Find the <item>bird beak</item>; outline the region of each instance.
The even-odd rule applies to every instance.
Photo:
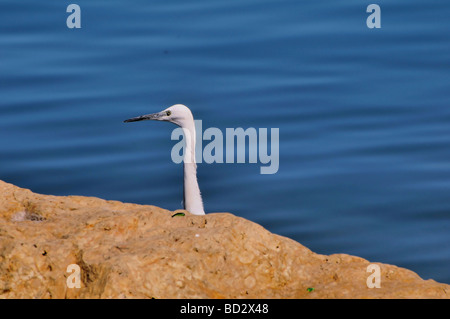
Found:
[[[145,115],[140,116],[128,119],[124,121],[124,123],[140,121],[147,120],[158,120],[162,115],[162,113],[160,112],[158,113],[157,113]]]

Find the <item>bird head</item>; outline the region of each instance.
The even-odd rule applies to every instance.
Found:
[[[124,121],[125,123],[132,122],[147,120],[167,121],[175,124],[181,127],[186,127],[186,125],[193,122],[193,116],[189,108],[184,105],[180,104],[176,104],[165,109],[157,113],[149,114],[136,117],[128,119]]]

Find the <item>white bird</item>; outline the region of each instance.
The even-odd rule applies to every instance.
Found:
[[[183,156],[184,170],[184,209],[195,215],[203,215],[205,214],[201,195],[197,179],[197,167],[195,159],[195,153],[196,133],[193,115],[189,108],[181,104],[176,104],[160,112],[136,117],[124,121],[125,123],[146,120],[150,120],[167,121],[175,124],[182,128],[184,134],[186,145],[185,151]]]

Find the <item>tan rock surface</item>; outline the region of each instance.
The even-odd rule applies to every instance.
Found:
[[[174,213],[154,206],[144,206],[77,196],[60,197],[37,194],[0,181],[0,298],[449,298],[450,286],[430,280],[423,280],[414,272],[391,265],[377,263],[381,268],[381,288],[367,288],[366,281],[368,276],[367,267],[370,262],[362,258],[341,254],[327,256],[316,254],[293,240],[273,234],[257,224],[227,213],[217,213],[200,216],[189,215],[172,217]],[[71,263],[80,266],[81,288],[67,288],[67,278],[72,274],[66,270]]]

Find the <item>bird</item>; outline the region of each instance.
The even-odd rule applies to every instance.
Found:
[[[196,132],[194,118],[190,109],[186,106],[182,104],[175,104],[159,112],[151,114],[143,115],[131,118],[124,121],[125,123],[149,120],[165,121],[170,122],[182,128],[184,135],[186,146],[183,157],[184,182],[183,193],[183,199],[184,209],[190,213],[196,215],[205,215],[204,207],[200,190],[197,178],[197,166],[195,156]]]

